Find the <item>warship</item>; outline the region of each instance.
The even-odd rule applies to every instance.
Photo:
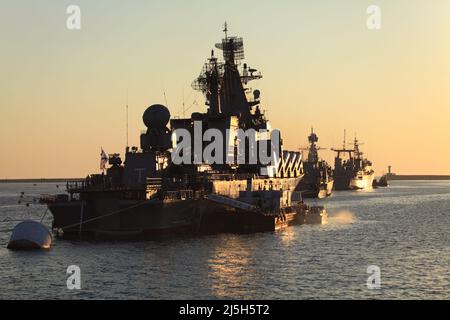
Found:
[[[368,190],[373,188],[374,170],[372,170],[372,164],[370,161],[363,157],[363,153],[359,150],[359,141],[355,138],[353,144],[353,149],[346,149],[345,134],[344,132],[344,143],[342,149],[332,149],[337,153],[335,159],[335,166],[333,174],[334,176],[334,190]],[[341,154],[347,155],[346,160]]]
[[[67,193],[45,201],[53,217],[53,232],[61,238],[87,237],[120,239],[150,238],[168,235],[185,234],[208,234],[224,232],[248,233],[274,230],[291,225],[321,220],[325,212],[306,206],[302,200],[301,193],[295,189],[304,176],[303,162],[301,152],[283,150],[280,132],[272,129],[261,107],[260,91],[248,87],[251,81],[261,79],[261,73],[242,62],[244,54],[242,37],[228,36],[228,30],[225,23],[225,37],[215,47],[223,52],[223,59],[216,58],[214,49],[191,87],[204,93],[207,112],[195,112],[188,118],[172,118],[167,107],[158,104],[148,107],[143,114],[143,121],[147,129],[140,135],[140,147],[126,147],[124,163],[119,154],[106,155],[102,149],[101,168],[106,169],[103,173],[90,175],[85,180],[67,183]],[[218,146],[211,154],[213,159],[201,157],[213,146]],[[273,160],[267,164],[261,154]],[[256,161],[252,161],[255,152],[258,156]],[[189,135],[195,138],[189,141]]]
[[[318,151],[322,149],[315,144],[318,142],[318,136],[311,127],[311,133],[308,137],[309,147],[303,150],[308,151],[308,157],[303,164],[305,176],[303,180],[298,185],[296,190],[301,191],[304,198],[325,198],[331,195],[334,182],[332,175],[332,168],[328,165],[326,161],[319,159]]]

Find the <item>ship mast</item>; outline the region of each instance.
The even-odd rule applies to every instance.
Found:
[[[316,142],[318,142],[318,136],[314,133],[313,126],[311,129],[311,133],[308,137],[308,140],[310,144],[308,155],[308,162],[315,163],[319,162],[318,161],[318,149],[316,145]]]
[[[228,32],[227,22],[225,20],[224,26],[224,30],[223,31],[225,34],[225,39],[229,38],[228,37],[227,31]]]
[[[212,116],[217,116],[221,115],[230,116],[239,116],[241,123],[245,126],[251,126],[252,119],[251,108],[259,103],[259,93],[256,89],[253,102],[248,100],[246,94],[248,89],[245,85],[250,81],[262,78],[261,74],[255,69],[251,68],[244,62],[241,75],[239,69],[240,61],[244,59],[244,47],[242,38],[228,35],[228,25],[226,21],[223,28],[224,36],[221,42],[215,45],[216,48],[223,51],[223,62],[219,61],[214,55],[214,51],[211,52],[211,56],[204,65],[199,77],[193,82],[192,87],[197,90],[202,92],[206,98],[206,103],[209,107],[208,113]]]
[[[364,143],[359,143],[359,142],[356,137],[356,135],[355,134],[354,142],[354,146],[355,158],[360,159],[363,157],[363,152],[360,151],[359,146],[363,144]]]
[[[354,152],[355,154],[355,149],[347,149],[346,144],[346,131],[344,128],[344,136],[343,145],[342,149],[330,149],[337,153],[336,158],[340,158],[341,157],[341,153],[347,153],[349,159],[352,159],[353,157]]]
[[[346,149],[346,129],[344,129],[344,134],[343,145],[343,149]]]

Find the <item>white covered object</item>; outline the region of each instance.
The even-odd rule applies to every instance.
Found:
[[[28,220],[18,224],[14,229],[12,234],[8,245],[8,249],[50,249],[52,242],[52,236],[49,230],[45,226],[38,222],[30,220]]]

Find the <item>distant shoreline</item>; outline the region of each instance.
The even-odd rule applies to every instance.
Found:
[[[69,181],[78,182],[84,181],[86,179],[80,178],[41,178],[39,179],[0,179],[0,183],[65,183]]]
[[[38,179],[0,179],[0,183],[65,183],[69,181],[72,182],[81,182],[85,180],[85,178],[40,178]],[[387,179],[392,181],[399,180],[450,180],[450,175],[389,175]]]
[[[450,175],[398,175],[390,174],[392,175],[388,175],[387,179],[390,180],[450,180]]]

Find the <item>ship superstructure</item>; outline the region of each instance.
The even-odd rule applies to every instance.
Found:
[[[303,150],[308,151],[308,156],[303,165],[305,174],[304,178],[297,187],[297,190],[302,191],[302,196],[306,198],[324,198],[331,195],[333,187],[333,177],[332,168],[327,163],[327,162],[319,158],[319,151],[321,148],[317,146],[318,139],[317,135],[311,127],[311,133],[308,137],[309,147]]]
[[[355,138],[353,144],[353,149],[346,148],[345,137],[344,133],[344,141],[343,148],[339,149],[332,149],[336,152],[334,174],[334,186],[335,190],[368,190],[372,188],[374,177],[374,172],[371,161],[363,157],[363,152],[360,151],[360,142]]]

